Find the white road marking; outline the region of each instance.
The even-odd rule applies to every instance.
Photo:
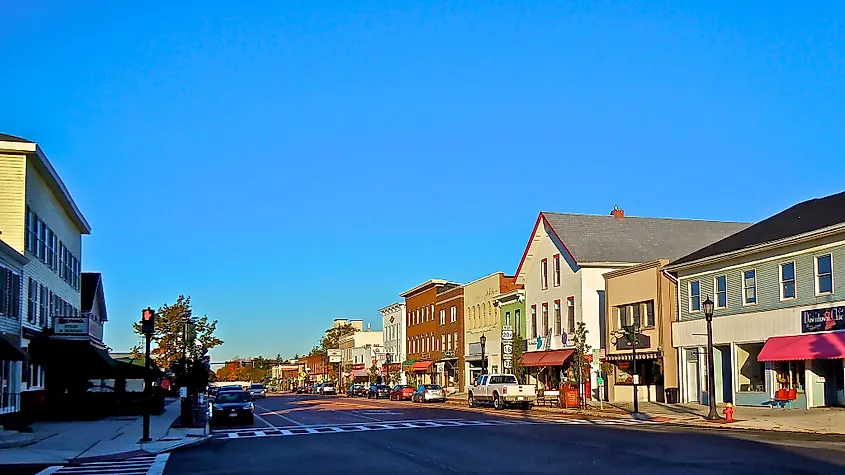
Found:
[[[286,420],[298,426],[303,426],[305,425],[288,417],[283,415],[276,411],[271,411],[265,408],[260,406],[255,406],[267,413],[270,413],[276,416]],[[259,416],[255,415],[258,419],[264,422],[269,427],[276,427],[271,424]]]
[[[147,475],[162,475],[163,473],[170,455],[170,453],[163,453],[157,455],[152,465],[148,470]]]
[[[64,467],[60,466],[52,466],[44,469],[36,474],[37,475],[50,475],[62,468]]]

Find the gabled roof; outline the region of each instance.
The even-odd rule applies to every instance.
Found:
[[[811,199],[797,204],[777,214],[711,244],[683,256],[672,262],[669,267],[674,269],[683,264],[743,250],[753,246],[776,242],[788,238],[821,230],[845,223],[845,191],[827,197]]]
[[[33,159],[31,162],[36,170],[43,176],[46,183],[70,217],[72,221],[83,234],[90,234],[91,228],[86,219],[79,209],[62,180],[38,144],[27,139],[7,134],[0,133],[0,150],[23,154]]]
[[[577,265],[596,263],[630,264],[647,262],[662,258],[675,259],[748,227],[750,223],[664,218],[630,217],[617,218],[613,216],[541,212],[516,273],[519,276],[539,225],[543,223],[557,239],[571,259]]]
[[[99,301],[100,307],[102,314],[102,321],[108,321],[107,313],[106,309],[102,277],[100,273],[88,272],[83,272],[81,275],[81,300],[82,312],[90,312],[94,307],[95,302]]]

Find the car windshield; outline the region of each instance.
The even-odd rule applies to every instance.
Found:
[[[431,390],[438,390],[442,388],[438,385],[432,384],[427,384],[429,385],[424,385],[424,389]]]
[[[239,387],[235,386],[224,386],[226,387],[219,388],[218,392],[227,391],[242,391],[243,389]]]
[[[247,393],[242,391],[239,392],[233,391],[229,392],[226,392],[218,395],[215,401],[217,403],[229,403],[246,402],[250,401],[250,397]]]
[[[252,389],[264,389],[263,385],[261,384],[254,384],[249,387]]]

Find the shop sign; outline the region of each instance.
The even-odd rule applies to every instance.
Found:
[[[845,330],[845,306],[822,309],[806,310],[801,312],[802,333],[841,330]]]
[[[70,335],[88,335],[88,318],[84,317],[59,317],[55,319],[54,328],[55,334]]]
[[[352,367],[353,370],[360,370],[365,369],[365,367],[364,363],[361,363],[357,364],[353,364]]]
[[[637,349],[646,349],[650,348],[650,336],[640,333],[636,333],[633,342],[629,335],[625,335],[617,340],[616,345],[616,350],[631,350],[636,346]]]
[[[342,360],[341,354],[341,350],[339,349],[329,349],[327,350],[328,362],[331,363],[340,363]]]

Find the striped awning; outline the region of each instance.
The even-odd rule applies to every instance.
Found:
[[[633,360],[632,353],[626,353],[624,354],[609,354],[605,357],[607,361],[629,361]],[[637,360],[644,360],[655,359],[659,358],[659,353],[655,352],[645,352],[643,353],[637,352],[636,357]]]

